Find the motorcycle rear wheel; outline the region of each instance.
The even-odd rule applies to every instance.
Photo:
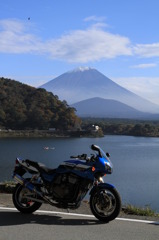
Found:
[[[29,214],[34,212],[35,211],[39,209],[42,204],[43,203],[33,201],[28,199],[28,198],[25,197],[26,194],[31,194],[31,191],[23,186],[19,184],[17,184],[13,193],[12,198],[14,205],[21,213],[25,213]]]
[[[121,208],[121,199],[119,194],[115,188],[108,188],[110,189],[104,188],[99,188],[98,190],[93,192],[90,198],[90,207],[93,214],[96,218],[103,222],[107,222],[106,223],[113,220],[119,215]]]

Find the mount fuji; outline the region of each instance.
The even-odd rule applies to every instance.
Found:
[[[95,69],[90,68],[86,67],[78,68],[72,71],[67,72],[61,75],[39,87],[44,88],[48,91],[53,92],[53,94],[58,96],[60,100],[66,100],[69,105],[74,105],[79,102],[90,99],[94,99],[93,102],[97,99],[99,103],[99,99],[114,100],[113,105],[118,102],[127,105],[132,109],[147,113],[159,113],[159,106],[139,96],[117,84],[107,77]],[[127,109],[125,108],[124,112]],[[77,113],[78,115],[78,108]]]

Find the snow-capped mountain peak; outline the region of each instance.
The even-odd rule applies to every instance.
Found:
[[[69,104],[73,104],[79,102],[83,100],[99,97],[105,99],[110,99],[118,101],[138,110],[144,112],[159,113],[159,106],[152,103],[147,100],[142,98],[130,91],[120,86],[104,75],[97,70],[89,67],[81,67],[65,73],[43,85],[41,87],[46,89],[47,91],[51,91],[58,96],[60,100],[66,100]]]
[[[82,66],[80,67],[73,69],[75,70],[69,71],[69,73],[76,72],[82,72],[92,70],[93,68],[88,67],[84,66],[86,67]]]

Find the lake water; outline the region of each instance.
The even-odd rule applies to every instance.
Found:
[[[114,184],[120,193],[124,204],[132,204],[141,207],[149,206],[153,209],[159,212],[159,138],[149,138],[125,136],[106,136],[102,138],[24,138],[0,138],[0,181],[11,180],[12,173],[16,156],[17,157],[28,158],[32,160],[41,162],[52,168],[57,167],[61,161],[69,159],[70,155],[75,155],[85,153],[89,154],[93,152],[90,147],[91,144],[99,145],[104,151],[109,152],[114,166],[114,170],[112,175],[107,175],[104,180],[107,182]],[[47,146],[49,150],[43,148]]]

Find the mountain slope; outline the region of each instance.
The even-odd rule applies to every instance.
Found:
[[[0,78],[0,128],[23,129],[47,129],[52,127],[60,129],[67,129],[71,127],[76,123],[77,117],[75,114],[73,109],[69,107],[64,103],[59,100],[52,94],[43,89],[37,89],[21,83],[10,79]]]
[[[87,99],[91,98],[98,97],[106,99],[113,99],[119,101],[128,105],[140,111],[146,112],[159,113],[159,106],[154,104],[147,100],[142,98],[128,90],[122,87],[111,80],[95,69],[87,68],[78,68],[78,69],[65,73],[43,85],[41,87],[47,89],[45,90],[50,91],[59,96],[60,100],[66,100],[70,104],[71,104]]]
[[[109,118],[127,118],[134,119],[143,118],[147,116],[148,115],[135,109],[127,105],[115,100],[105,99],[100,98],[96,97],[98,98],[93,98],[81,101],[72,105],[77,111],[77,115],[81,117],[95,117],[100,118],[104,117]]]

